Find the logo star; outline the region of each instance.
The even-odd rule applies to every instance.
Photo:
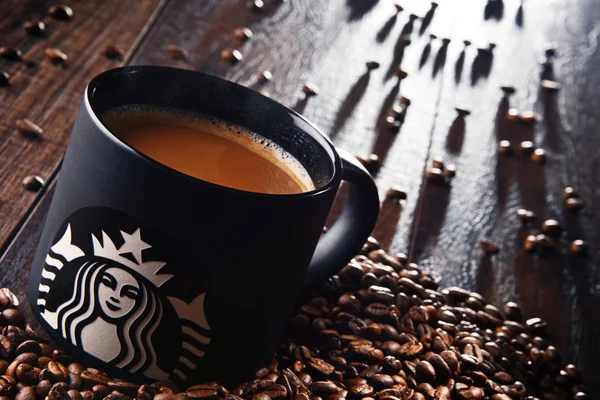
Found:
[[[136,231],[131,234],[129,234],[123,231],[120,231],[125,242],[124,243],[119,250],[119,254],[131,253],[135,259],[138,264],[140,264],[142,259],[142,251],[151,247],[150,245],[142,240],[140,231],[139,227]]]

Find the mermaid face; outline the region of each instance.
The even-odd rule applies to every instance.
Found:
[[[135,278],[130,273],[123,269],[114,267],[109,267],[101,274],[98,290],[98,299],[102,312],[110,319],[118,319],[126,316],[133,310],[140,295],[140,289],[139,284]]]

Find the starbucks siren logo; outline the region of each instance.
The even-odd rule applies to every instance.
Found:
[[[104,230],[101,234],[101,241],[93,234],[85,238],[92,241],[93,254],[87,254],[73,242],[71,224],[68,224],[60,239],[51,246],[42,271],[37,303],[42,317],[57,333],[87,353],[118,368],[154,379],[162,380],[174,378],[184,380],[188,377],[186,371],[194,370],[210,343],[210,328],[205,316],[204,307],[205,293],[200,294],[189,304],[179,298],[162,296],[157,289],[174,276],[159,272],[167,263],[160,261],[143,261],[142,252],[153,247],[142,240],[140,228],[130,233],[120,231],[121,238],[113,238],[124,242],[119,248]],[[173,321],[179,321],[180,355],[161,354],[157,332],[163,323],[171,331],[176,330]],[[165,362],[161,357],[173,359]],[[65,294],[64,289],[72,292]]]

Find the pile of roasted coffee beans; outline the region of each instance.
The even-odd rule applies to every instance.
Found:
[[[193,400],[238,400],[242,399],[263,400],[422,400],[589,399],[576,366],[562,364],[558,351],[543,338],[546,324],[540,317],[524,320],[518,304],[510,302],[500,309],[488,303],[481,295],[454,287],[440,290],[432,277],[407,261],[405,254],[391,255],[380,249],[377,241],[370,237],[362,252],[337,274],[310,293],[302,295],[288,325],[285,335],[272,362],[257,372],[255,379],[234,388],[226,388],[216,383],[204,383],[184,389],[165,382],[138,385],[111,378],[101,371],[84,367],[60,350],[54,350],[37,335],[17,308],[18,300],[8,289],[0,289],[0,400],[82,400],[118,399]]]

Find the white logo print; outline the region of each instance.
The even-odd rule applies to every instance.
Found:
[[[61,238],[51,247],[42,271],[37,304],[45,321],[63,337],[89,354],[118,368],[154,379],[163,380],[174,377],[184,380],[188,377],[186,371],[194,369],[210,343],[210,327],[205,317],[204,308],[205,293],[200,294],[189,304],[178,298],[161,296],[158,289],[174,275],[159,273],[166,263],[159,261],[143,261],[142,252],[151,248],[151,244],[142,241],[140,228],[130,233],[119,231],[124,244],[118,247],[104,230],[100,239],[91,234],[93,254],[87,254],[72,241],[72,232],[70,223]],[[180,352],[178,358],[167,371],[157,352],[155,335],[169,312],[179,321]],[[53,290],[62,291],[66,289],[73,291],[67,297],[63,292],[60,302],[51,308]],[[71,276],[60,284],[55,283],[66,269]],[[72,287],[65,288],[64,282],[72,283]],[[169,329],[175,331],[178,327],[170,325]]]

